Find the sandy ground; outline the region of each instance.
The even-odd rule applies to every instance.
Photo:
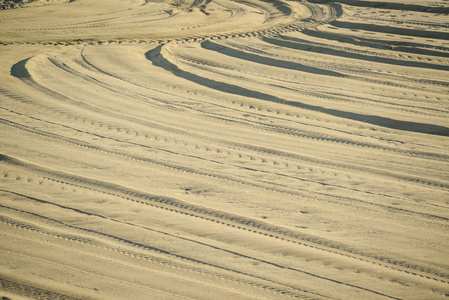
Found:
[[[4,299],[445,299],[449,296],[449,1],[397,1],[343,0],[339,1],[239,0],[90,0],[54,1],[36,1],[0,11],[0,295]]]

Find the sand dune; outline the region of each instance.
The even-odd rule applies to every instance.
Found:
[[[11,299],[446,299],[449,295],[449,92],[449,6],[445,0],[397,1],[343,0],[339,1],[233,0],[73,0],[69,1],[29,1],[12,5],[3,0],[0,15],[0,256],[0,296]]]

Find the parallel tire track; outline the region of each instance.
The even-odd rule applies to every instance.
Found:
[[[358,260],[368,262],[382,267],[407,273],[445,283],[449,283],[446,279],[449,278],[449,274],[445,274],[440,271],[434,270],[430,267],[424,267],[408,262],[381,256],[363,251],[360,251],[337,242],[327,240],[289,229],[269,224],[265,222],[192,204],[173,198],[146,193],[121,186],[111,183],[48,170],[37,166],[32,166],[33,171],[41,173],[43,178],[52,182],[71,186],[101,193],[142,204],[201,219],[266,236],[294,243],[300,245]],[[30,169],[31,165],[3,155],[1,161],[14,165],[23,167]]]
[[[449,228],[449,175],[444,168],[449,164],[447,115],[449,102],[445,72],[449,71],[448,25],[444,23],[444,0],[422,5],[362,0],[325,1],[253,0],[124,0],[70,0],[48,9],[4,11],[0,39],[5,52],[0,98],[0,145],[0,195],[5,199],[0,205],[0,221],[5,239],[0,245],[2,256],[18,263],[17,268],[5,260],[6,270],[0,274],[0,291],[37,299],[74,299],[83,292],[105,297],[108,291],[93,289],[82,282],[113,284],[117,281],[137,297],[149,290],[166,292],[168,296],[184,295],[179,291],[187,285],[186,295],[204,297],[214,292],[252,297],[309,299],[350,298],[443,298],[448,296],[449,276],[445,254],[444,230]],[[74,17],[97,6],[106,8],[101,14],[92,10],[80,19]],[[44,250],[55,247],[65,250],[55,256]],[[95,260],[107,262],[102,267],[86,265]],[[155,284],[164,278],[174,278],[162,287]],[[65,293],[56,287],[59,282],[69,287]],[[137,280],[135,269],[145,274],[145,279]],[[115,266],[123,266],[123,272],[110,273]],[[35,260],[37,266],[27,269],[26,263]],[[55,14],[46,20],[39,12]]]
[[[308,299],[307,294],[313,294],[321,298],[325,296],[295,287],[280,283],[255,275],[202,261],[181,255],[172,253],[168,251],[151,246],[134,242],[114,235],[61,222],[61,221],[33,213],[12,208],[6,207],[0,204],[0,207],[31,215],[38,218],[53,222],[63,226],[100,237],[99,239],[94,240],[89,238],[52,232],[31,224],[27,224],[10,218],[0,216],[0,222],[6,225],[16,228],[61,239],[75,243],[81,243],[96,248],[100,248],[120,254],[159,264],[215,277],[234,282],[259,288],[285,296],[302,299]],[[113,241],[150,254],[144,254],[134,251],[110,246],[100,241],[106,238]],[[197,267],[178,263],[176,260],[187,263],[193,263]],[[217,271],[209,271],[203,267],[211,268]],[[227,275],[220,273],[223,271],[234,275]],[[275,286],[284,286],[285,289],[281,289]],[[159,258],[160,255],[168,258]],[[255,280],[261,281],[265,283],[256,282]],[[251,278],[252,280],[244,278]]]
[[[66,300],[81,300],[81,298],[74,297],[67,295],[61,294],[56,292],[33,286],[26,284],[20,283],[13,280],[8,279],[4,277],[0,273],[0,290],[2,290],[18,294],[35,299],[43,299]]]

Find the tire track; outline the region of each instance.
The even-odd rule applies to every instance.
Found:
[[[311,12],[312,16],[306,20],[301,20],[301,18],[295,10],[292,10],[290,5],[282,1],[277,1],[279,7],[288,7],[292,12],[290,16],[292,20],[273,24],[269,23],[262,29],[244,30],[236,31],[233,33],[226,32],[220,33],[200,34],[195,36],[191,36],[179,38],[175,38],[171,40],[163,39],[152,39],[144,38],[129,40],[126,42],[131,44],[152,43],[166,43],[168,42],[183,43],[201,40],[212,39],[225,39],[239,37],[256,36],[277,34],[309,28],[328,23],[334,20],[338,14],[336,14],[334,6],[327,5],[328,13],[323,13],[323,9],[317,8],[315,4],[311,4],[307,2],[302,2],[299,4],[307,8]],[[85,40],[81,39],[71,39],[73,40],[61,41],[55,41],[49,40],[45,41],[25,42],[0,42],[0,45],[34,44],[51,45],[56,45],[60,44],[69,45],[100,45],[106,42],[102,41],[93,41],[90,39]],[[100,28],[107,25],[93,25],[84,27],[82,28]],[[111,43],[120,42],[116,38],[106,43]],[[244,2],[249,6],[249,1]]]
[[[449,136],[449,128],[444,126],[430,124],[426,123],[408,122],[389,118],[375,115],[370,115],[328,108],[321,106],[308,104],[297,101],[286,100],[273,95],[251,90],[235,85],[206,78],[184,70],[180,68],[168,58],[171,54],[161,46],[157,46],[154,50],[150,50],[146,55],[149,60],[154,64],[171,72],[176,76],[224,93],[238,95],[242,95],[264,101],[286,105],[337,117],[383,127],[396,130],[401,130],[434,135]],[[232,57],[251,57],[251,61],[270,65],[270,60],[274,65],[279,65],[279,62],[269,58],[246,53],[228,48],[227,48],[209,41],[201,43],[205,48],[219,52]]]
[[[304,299],[327,298],[355,295],[375,298],[444,297],[449,280],[444,259],[444,243],[426,233],[442,234],[449,225],[445,198],[449,191],[448,173],[443,169],[449,161],[445,148],[449,131],[446,125],[448,83],[442,75],[447,68],[446,25],[441,21],[444,16],[428,3],[422,5],[354,0],[330,1],[236,0],[175,0],[170,3],[116,1],[116,7],[109,7],[101,14],[75,19],[39,23],[34,18],[0,42],[5,51],[17,50],[20,60],[28,50],[30,58],[16,63],[0,88],[0,124],[5,130],[4,149],[0,155],[5,200],[0,209],[8,240],[24,235],[49,250],[51,243],[95,255],[116,256],[116,263],[130,262],[155,268],[182,280],[190,271],[198,284],[219,288],[221,281],[235,293]],[[11,282],[10,291],[27,297],[65,299],[64,295],[41,294],[39,280],[35,281],[37,296],[21,287],[22,281],[0,275],[0,290],[5,278]],[[47,23],[55,25],[36,42],[24,38]],[[85,28],[86,33],[71,33],[57,40],[71,26]],[[244,237],[267,245],[244,248]],[[173,23],[159,32],[157,26],[174,17]],[[79,2],[86,9],[96,7],[93,0]],[[10,246],[18,256],[33,252]],[[173,24],[185,30],[165,35]],[[144,220],[141,212],[151,212],[156,220]],[[131,28],[135,29],[128,40],[119,36]],[[126,272],[113,276],[133,282]],[[150,14],[152,7],[169,7]],[[120,102],[131,105],[121,111]],[[95,202],[79,199],[84,194]],[[13,61],[10,53],[2,61]],[[7,35],[10,24],[0,34]],[[23,263],[21,272],[29,275]],[[81,157],[69,157],[76,151]],[[173,216],[164,222],[161,216]],[[43,199],[30,197],[43,194]],[[302,50],[290,55],[292,49]],[[59,149],[73,152],[57,153]]]
[[[96,217],[110,221],[158,233],[184,241],[197,244],[202,246],[221,251],[225,253],[234,255],[257,262],[278,268],[292,271],[300,273],[342,285],[344,285],[389,298],[396,299],[401,299],[355,285],[330,278],[322,276],[292,267],[278,264],[274,262],[248,255],[221,247],[214,246],[214,245],[183,237],[178,235],[174,235],[169,233],[144,226],[128,222],[124,222],[117,219],[107,217],[94,213],[86,212],[75,208],[69,207],[51,202],[17,193],[2,189],[0,191],[21,197],[34,202],[46,204],[67,210],[91,217]],[[327,296],[320,294],[315,294],[327,298]]]
[[[268,126],[270,131],[296,136],[309,139],[315,139],[345,144],[349,144],[376,149],[382,149],[383,151],[396,152],[401,151],[394,148],[388,148],[365,143],[357,143],[350,140],[338,138],[334,138],[314,133],[314,134],[306,132],[302,129],[299,133],[296,129],[267,124],[259,122],[252,122],[254,128],[258,128],[266,131]],[[82,78],[89,82],[94,82],[95,84],[99,84],[103,87],[111,90],[117,92],[116,90],[89,76],[88,77],[66,66],[51,60],[56,65],[74,75]],[[200,112],[206,117],[214,116],[214,114],[203,110],[193,109],[195,111]],[[400,153],[415,156],[420,155],[416,152],[404,152],[406,151]],[[435,155],[425,153],[419,154],[424,157],[431,157]],[[226,114],[221,114],[218,118],[214,118],[214,120],[226,118]],[[445,155],[436,155],[441,159],[447,160],[449,156],[445,158]],[[122,81],[122,78],[110,74],[106,74]],[[188,109],[190,105],[176,105]],[[248,126],[248,122],[240,122],[240,124]],[[313,96],[321,98],[319,95],[313,94]],[[329,97],[325,95],[324,99],[329,99]],[[208,104],[215,105],[209,101]],[[136,95],[135,97],[141,96],[139,98],[144,96]],[[145,103],[149,103],[146,100]],[[258,126],[254,126],[255,123]]]
[[[397,10],[404,11],[411,11],[431,13],[445,14],[449,14],[449,7],[428,6],[426,5],[416,4],[402,3],[383,1],[373,2],[375,1],[353,0],[339,0],[339,4],[340,3],[347,5],[362,7],[372,7],[377,8]],[[315,2],[316,0],[312,0]]]
[[[48,170],[42,167],[21,162],[21,161],[2,155],[2,161],[9,164],[33,170],[33,172],[40,173],[43,178],[52,182],[58,183],[101,193],[142,204],[151,206],[224,225],[273,238],[282,240],[326,252],[357,260],[363,261],[389,269],[395,270],[444,283],[449,283],[449,281],[431,276],[437,276],[443,278],[449,278],[449,274],[444,274],[440,271],[434,270],[430,267],[424,267],[408,262],[381,256],[352,248],[338,242],[328,240],[307,234],[270,224],[250,218],[192,204],[173,198],[146,193],[121,186],[115,184],[64,173]],[[423,272],[430,275],[419,274]]]
[[[406,177],[394,175],[390,172],[379,172],[379,170],[369,170],[380,174],[389,176],[393,175],[393,177],[412,182],[420,183],[429,186],[437,186],[447,188],[447,185],[441,182],[439,183],[435,181],[428,181],[421,178]],[[149,121],[141,122],[143,121],[133,118],[131,120],[138,123],[147,125]],[[302,156],[296,156],[296,158],[307,161],[311,162],[310,158]],[[173,131],[173,129],[162,126],[161,128],[159,124],[155,127],[165,130]],[[365,167],[361,168],[356,168],[357,170],[366,172],[364,171],[368,170]],[[59,98],[64,99],[69,99],[64,96],[60,95],[55,95]],[[244,145],[235,145],[241,147],[245,147],[248,149],[253,150],[256,148],[249,148]],[[98,112],[102,112],[102,110],[95,107],[93,110]],[[286,155],[289,157],[294,157],[290,153]],[[340,166],[338,167],[343,167],[345,170],[349,166]],[[182,134],[185,135],[186,134],[185,130],[182,130]],[[323,163],[322,161],[318,161],[319,165]],[[333,166],[338,166],[338,164],[333,163]],[[151,123],[152,128],[155,123]],[[267,152],[264,148],[263,152]],[[350,169],[354,169],[353,165]],[[89,104],[86,106],[90,108]],[[69,101],[73,101],[70,98]],[[279,152],[275,153],[279,155]],[[108,111],[106,114],[110,113]],[[118,117],[121,118],[123,117]]]
[[[359,30],[363,30],[382,33],[389,34],[394,34],[406,36],[410,36],[428,38],[444,40],[449,40],[449,32],[433,31],[426,30],[426,31],[411,29],[400,27],[389,26],[385,26],[363,23],[359,23],[337,20],[331,22],[331,25],[335,26],[335,27],[352,29],[356,28]]]
[[[407,180],[415,182],[423,182],[424,184],[432,186],[432,185],[441,186],[445,187],[444,183],[443,185],[439,183],[425,181],[422,181],[422,179],[407,178]],[[310,160],[304,157],[298,156],[296,156],[302,160],[310,161]],[[330,140],[329,138],[317,137],[318,140]],[[411,155],[417,155],[417,152],[413,151],[414,152],[410,152]],[[163,130],[167,129],[170,131],[174,130],[172,129],[162,127]],[[182,134],[184,135],[187,133],[184,131],[182,131]],[[244,147],[246,146],[242,145],[235,145],[239,147],[241,146]],[[441,159],[444,157],[440,156],[438,157]],[[291,134],[291,130],[287,133]],[[365,143],[364,147],[368,146]],[[420,155],[424,154],[421,151]],[[344,166],[342,167],[347,169],[347,165],[345,168]],[[358,170],[363,170],[363,168],[361,169]],[[251,149],[249,150],[253,150],[255,149]],[[139,120],[138,123],[140,123]],[[275,154],[280,154],[278,153],[277,153]],[[290,156],[292,155],[290,154],[289,154]],[[319,163],[322,164],[322,162]]]
[[[417,89],[416,83],[430,85],[445,87],[449,86],[448,81],[437,80],[415,79],[405,74],[392,75],[390,74],[378,74],[369,70],[365,70],[359,66],[359,68],[349,67],[339,64],[334,63],[331,65],[323,63],[319,60],[301,57],[300,60],[303,61],[305,66],[314,66],[320,69],[326,70],[329,72],[335,72],[330,74],[338,74],[342,77],[375,83],[382,85],[410,89]],[[297,64],[298,59],[294,59],[289,57],[282,57],[278,55],[274,55],[262,50],[257,49],[253,45],[249,46],[248,45],[242,46],[240,50],[237,45],[228,45],[218,44],[213,48],[202,47],[206,49],[218,51],[223,54],[221,50],[233,51],[235,54],[228,54],[228,56],[237,58],[240,57],[244,57],[248,53],[252,54],[256,57],[261,56],[256,62],[263,61],[265,57],[267,57],[274,62],[279,61],[283,62],[283,66],[287,64],[285,62]],[[260,36],[261,40],[268,40],[273,41],[277,37],[286,35],[282,34],[272,35],[272,38],[265,36]],[[315,52],[317,51],[312,51],[316,44],[317,43],[307,43],[308,47],[304,48],[307,51]],[[447,65],[432,64],[445,69]],[[296,44],[300,45],[295,38],[290,38],[290,40],[294,40]],[[400,81],[403,83],[393,82],[390,80],[395,78],[395,81]],[[379,56],[374,58],[380,59],[384,56]],[[302,71],[301,67],[296,70]],[[323,48],[331,48],[327,46]],[[362,52],[366,54],[366,50]],[[410,60],[410,57],[405,58]],[[406,83],[413,83],[413,85],[409,84]],[[420,89],[425,90],[425,88]],[[289,69],[290,67],[285,68]]]
[[[94,213],[88,212],[47,201],[28,196],[2,189],[0,191],[19,196],[31,201],[50,205],[67,210],[68,210],[91,217],[96,217],[110,221],[143,229],[179,239],[185,241],[197,244],[206,247],[221,251],[227,254],[235,255],[247,259],[279,268],[296,272],[342,285],[345,285],[354,288],[359,289],[382,296],[394,299],[400,299],[371,290],[362,287],[325,277],[292,267],[282,265],[269,261],[234,251],[201,242],[188,238],[183,237],[158,230],[153,229],[149,227],[122,221]],[[327,297],[321,294],[317,294],[318,296]]]
[[[397,50],[402,52],[413,51],[413,50],[419,54],[423,54],[438,57],[449,57],[449,48],[441,45],[436,45],[435,43],[427,44],[415,42],[411,42],[390,40],[385,40],[372,37],[370,38],[359,36],[354,31],[352,35],[348,33],[342,33],[330,32],[326,30],[320,30],[322,31],[307,29],[305,29],[300,33],[313,38],[316,37],[332,41],[342,42],[348,44],[348,43],[355,46],[361,46],[376,50],[383,49]]]
[[[343,57],[348,57],[361,58],[365,56],[370,56],[373,62],[379,61],[388,64],[388,60],[399,61],[395,64],[413,67],[419,65],[419,67],[426,68],[427,65],[434,66],[436,70],[442,69],[443,70],[448,68],[446,64],[438,64],[415,61],[410,61],[410,57],[406,57],[398,53],[402,51],[424,55],[431,55],[435,56],[443,53],[430,50],[417,49],[391,45],[388,47],[393,48],[395,56],[400,56],[401,59],[392,58],[384,53],[380,53],[357,50],[350,48],[344,48],[326,44],[310,42],[297,38],[293,38],[282,35],[271,37],[262,37],[262,40],[275,45],[289,47],[293,49],[304,50],[319,53],[329,53],[329,55],[340,55]],[[409,85],[404,87],[418,90],[423,88],[415,86],[418,84],[445,87],[449,86],[448,81],[436,80],[432,80],[420,78],[415,78],[408,76],[406,72],[395,71],[396,74],[379,74],[368,71],[355,70],[349,70],[346,68],[335,66],[332,69],[351,73],[359,75],[369,75],[374,78],[378,78],[377,82],[383,85],[393,85],[390,83],[379,81],[382,79],[388,79],[397,81],[401,81],[405,84],[409,83]],[[323,38],[332,39],[332,36],[324,35]],[[354,79],[367,80],[366,78],[353,77]],[[376,82],[377,79],[371,79],[372,82]],[[378,46],[373,46],[373,48],[378,48]],[[433,108],[423,108],[429,110]]]
[[[115,281],[140,288],[144,288],[153,292],[166,293],[174,297],[185,299],[193,300],[194,299],[189,297],[177,295],[176,294],[157,289],[147,286],[129,281],[122,280],[117,278],[107,276],[83,270],[63,264],[52,261],[34,256],[33,257],[25,254],[14,253],[8,250],[0,249],[0,252],[7,253],[13,256],[25,257],[29,259],[32,258],[36,263],[36,261],[50,265],[56,266],[73,271],[81,273],[90,275],[96,277],[104,278],[105,277],[110,280]],[[26,240],[31,242],[33,240],[27,239],[16,235],[10,234],[6,234],[2,233],[0,234],[19,239]],[[93,297],[89,297],[85,296],[81,299],[96,299]],[[50,245],[50,243],[43,243],[42,241],[38,241],[39,244],[45,244]],[[55,299],[53,298],[35,298],[38,299]],[[10,226],[16,228],[20,228],[20,226]],[[98,289],[94,287],[93,291],[98,291]],[[111,258],[109,261],[113,261]],[[2,224],[3,224],[1,220],[0,222]],[[47,234],[46,234],[48,236],[52,236]],[[1,300],[6,300],[5,298]],[[54,244],[51,245],[54,246]],[[96,257],[99,258],[99,256]]]
[[[66,300],[81,300],[81,298],[74,297],[67,295],[61,294],[56,292],[17,282],[11,279],[7,279],[2,275],[0,273],[0,290],[2,290],[25,296],[26,297],[30,297],[36,299],[50,299],[59,300],[57,299]],[[10,299],[6,297],[2,298]]]
[[[302,129],[299,132],[297,129],[253,121],[249,124],[245,118],[245,122],[240,122],[239,125],[250,126],[252,123],[253,128],[258,128],[262,130],[267,130],[289,135],[293,135],[298,137],[316,140],[353,145],[358,147],[362,147],[375,149],[412,156],[417,156],[425,158],[435,158],[445,160],[449,160],[449,156],[438,154],[415,151],[404,151],[393,148],[384,147],[373,144],[355,142],[348,139],[334,138],[317,133],[307,132]],[[103,87],[117,93],[117,90],[109,85],[90,77],[76,71],[66,65],[50,60],[57,66],[75,75],[95,84],[99,84]],[[154,91],[160,92],[158,91],[126,80],[120,77],[101,70],[86,60],[86,59],[83,55],[83,60],[90,66],[94,68],[103,74],[107,75],[130,84]],[[175,104],[185,109],[193,110],[202,113],[204,117],[208,117],[218,115],[207,111],[192,108],[190,105],[183,105]],[[228,114],[221,114],[213,120],[224,120],[229,118]],[[209,101],[208,104],[211,105],[229,110],[229,108],[222,105],[218,105]],[[140,98],[145,96],[134,93],[134,97]],[[157,100],[168,105],[171,105],[169,101]],[[324,97],[314,93],[313,97],[323,98]],[[262,114],[256,114],[252,112],[253,115],[260,116],[267,116]],[[329,99],[329,96],[324,96],[325,99]],[[295,123],[296,124],[302,125],[305,123]],[[259,112],[262,108],[258,108]],[[170,96],[174,96],[172,93]]]
[[[266,185],[262,185],[223,175],[218,175],[215,173],[208,173],[202,172],[189,168],[142,157],[130,155],[126,153],[110,150],[73,139],[67,139],[61,136],[29,128],[25,126],[2,119],[0,123],[9,126],[48,138],[71,144],[76,146],[122,157],[129,159],[157,165],[179,171],[218,179],[272,191],[291,194],[295,195],[296,193],[282,189],[270,187]],[[233,143],[227,147],[232,146],[238,147],[232,151],[240,149],[245,149],[262,154],[288,159],[290,163],[306,162],[345,170],[343,169],[357,170],[361,172],[375,172],[383,176],[393,176],[394,179],[401,179],[409,182],[412,181],[420,183],[424,185],[443,188],[447,187],[443,182],[429,181],[424,181],[422,178],[402,177],[396,174],[375,169],[370,169],[365,166],[359,167],[355,165],[349,166],[320,159],[312,159],[306,156],[260,147],[256,147],[244,144]],[[130,141],[125,141],[115,138],[111,138],[104,136],[66,126],[63,126],[66,128],[112,141],[163,152],[175,155],[187,155],[181,153]],[[187,157],[197,159],[215,164],[232,166],[239,169],[252,171],[254,172],[259,171],[254,169],[216,160],[207,159],[202,156],[188,154]],[[284,174],[269,172],[277,176],[293,178],[297,180],[322,184],[339,188],[348,189],[348,187],[341,186],[294,176],[289,176]],[[345,199],[357,203],[364,203],[381,207],[385,206],[359,200],[346,198]],[[335,196],[324,193],[317,193],[329,197],[334,198]],[[367,191],[350,188],[352,190],[367,193]],[[397,209],[387,206],[387,210]],[[302,189],[302,192],[309,194],[306,190]],[[264,157],[258,159],[267,161]],[[218,148],[217,153],[222,152]],[[52,123],[59,126],[63,125]]]
[[[449,111],[430,107],[422,107],[379,100],[366,97],[352,98],[336,93],[334,94],[321,91],[308,91],[308,89],[299,89],[295,87],[288,87],[282,84],[282,82],[276,83],[276,81],[270,84],[269,82],[274,80],[262,74],[253,74],[247,71],[240,70],[237,72],[257,78],[252,80],[248,78],[234,77],[236,79],[254,84],[259,84],[261,78],[267,86],[269,84],[275,88],[280,88],[304,95],[311,96],[315,98],[338,102],[349,102],[357,104],[365,103],[365,101],[369,101],[370,103],[383,105],[385,108],[397,110],[403,112],[410,113],[422,116],[437,118],[446,118],[442,115],[447,113]],[[189,56],[176,54],[176,58],[183,61],[183,64],[199,69],[224,76],[231,77],[228,73],[221,70],[226,67],[211,67],[207,62],[198,60]],[[230,69],[234,72],[237,70]]]
[[[159,264],[202,274],[262,289],[268,292],[273,292],[279,295],[303,299],[312,299],[308,295],[312,295],[322,298],[330,298],[323,295],[278,282],[256,275],[199,260],[148,245],[139,243],[110,234],[65,223],[56,219],[46,217],[35,213],[0,205],[3,208],[15,211],[58,224],[58,225],[96,236],[101,237],[96,239],[74,235],[62,234],[43,229],[35,225],[25,223],[2,216],[0,216],[0,222],[6,225],[31,232],[45,235],[64,240],[106,250]],[[110,246],[103,242],[104,238],[126,246],[136,250],[129,250]],[[152,254],[151,255],[139,253],[135,251],[137,250]],[[324,279],[336,283],[343,283],[322,277]],[[209,271],[203,268],[211,268],[215,271]],[[230,273],[230,275],[219,273],[221,272]],[[356,286],[350,286],[355,288],[364,289]],[[187,265],[192,263],[193,266]],[[261,283],[254,280],[262,281]]]
[[[433,214],[422,213],[410,210],[402,209],[393,206],[385,205],[355,198],[344,197],[316,191],[311,193],[305,188],[295,187],[301,192],[295,192],[283,189],[279,186],[271,187],[266,185],[243,180],[233,177],[200,171],[190,168],[184,166],[176,165],[144,157],[128,154],[123,152],[113,151],[76,140],[63,138],[57,135],[31,129],[0,119],[0,123],[35,134],[67,143],[83,148],[121,157],[135,161],[156,165],[181,172],[207,177],[274,192],[278,193],[301,196],[311,196],[315,194],[327,197],[328,201],[344,205],[349,201],[352,205],[373,206],[386,211],[393,211],[398,213],[411,214],[431,219],[448,221],[447,219]],[[321,181],[317,181],[284,174],[276,172],[269,172],[277,176],[292,179],[300,181],[321,184],[326,186],[344,189],[348,189],[354,192],[360,192],[369,195],[375,195],[375,193],[339,185],[335,185]],[[273,150],[256,147],[246,146],[247,149],[253,149],[258,151],[276,156],[284,156],[287,154],[277,151],[273,152]],[[262,172],[260,170],[222,162],[214,160],[207,160],[213,163],[230,165],[237,168],[257,172]],[[151,149],[156,150],[161,149],[134,143],[126,142],[129,144]],[[416,179],[419,183],[435,186],[435,182],[430,183],[422,181],[422,179]],[[397,197],[384,194],[380,196],[396,199]],[[319,161],[309,160],[309,161],[318,165],[324,163]],[[297,158],[301,156],[291,154],[290,158]],[[188,155],[193,158],[198,158],[198,156]],[[206,160],[205,158],[199,157],[199,159]],[[115,141],[121,142],[122,141],[113,139]],[[172,153],[172,151],[162,150]],[[367,171],[365,167],[361,169]],[[98,137],[105,138],[103,136]]]
[[[289,49],[307,50],[308,52],[323,53],[335,56],[360,60],[365,62],[366,61],[386,64],[389,65],[394,65],[427,69],[431,69],[447,71],[449,70],[449,66],[440,64],[436,64],[424,62],[409,61],[392,58],[382,53],[357,50],[345,47],[346,48],[326,44],[322,44],[301,40],[297,38],[291,38],[287,40],[277,38],[277,37],[272,38],[268,37],[262,37],[262,40],[267,43]],[[442,85],[444,84],[449,85],[446,81],[438,83]]]
[[[68,0],[60,1],[48,0],[46,1],[51,3],[46,3],[37,5],[35,2],[40,0],[27,0],[29,1],[25,3],[21,3],[24,1],[18,0],[14,0],[13,3],[7,4],[0,4],[0,10],[7,10],[12,9],[10,10],[23,9],[28,9],[44,7],[48,7],[67,4],[72,2],[76,0]],[[2,3],[4,2],[3,0]],[[8,2],[10,1],[5,1]],[[53,3],[56,2],[58,3]]]

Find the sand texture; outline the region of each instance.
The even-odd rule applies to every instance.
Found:
[[[0,1],[0,298],[12,299],[449,299],[449,0],[341,0],[337,1],[243,0],[83,0]]]

